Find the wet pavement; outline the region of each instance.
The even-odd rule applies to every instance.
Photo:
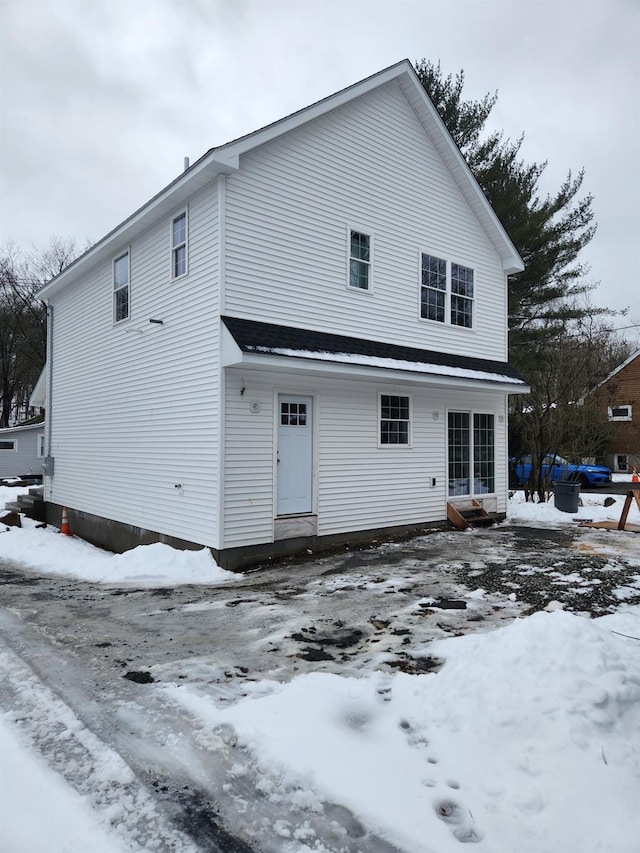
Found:
[[[189,684],[221,704],[239,699],[247,683],[267,678],[285,682],[305,672],[321,671],[353,676],[374,670],[416,673],[437,670],[441,662],[427,654],[432,639],[492,629],[538,609],[560,607],[594,617],[640,601],[640,536],[570,527],[542,530],[505,524],[489,529],[464,532],[437,531],[405,542],[378,543],[319,557],[314,555],[245,574],[232,584],[154,589],[98,584],[35,573],[14,564],[0,563],[0,640],[99,737],[122,756],[170,824],[188,837],[197,851],[277,851],[282,843],[264,828],[274,822],[273,805],[261,797],[251,774],[229,783],[236,756],[222,733],[207,732],[164,697],[163,685]],[[308,816],[326,849],[390,851],[386,842],[356,830],[348,814],[337,820],[337,805],[326,803],[324,813]],[[0,707],[19,707],[18,692],[0,689]],[[33,727],[34,741],[47,756],[47,737]],[[170,841],[157,850],[183,850]]]

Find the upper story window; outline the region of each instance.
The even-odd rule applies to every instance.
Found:
[[[349,286],[361,290],[370,290],[371,286],[371,235],[360,232],[361,231],[350,230],[349,249]]]
[[[16,451],[16,441],[12,439],[9,440],[0,440],[0,451],[4,450],[7,451]]]
[[[114,297],[114,317],[116,323],[129,317],[129,291],[130,265],[129,250],[114,260],[113,267]]]
[[[446,261],[433,256],[422,254],[421,267],[421,318],[435,320],[439,322],[445,322],[447,278],[446,273]]]
[[[621,405],[617,406],[608,407],[608,417],[610,421],[632,421],[632,405]]]
[[[474,287],[473,276],[473,270],[456,263],[451,263],[451,324],[471,328],[473,316],[473,291]]]
[[[420,318],[443,323],[449,322],[451,325],[469,328],[473,327],[474,270],[457,263],[449,263],[445,260],[426,253],[421,253]]]
[[[171,237],[172,253],[171,257],[172,269],[172,278],[177,278],[187,273],[187,215],[185,211],[172,219]]]
[[[380,394],[380,445],[409,445],[410,439],[410,401],[408,396]]]

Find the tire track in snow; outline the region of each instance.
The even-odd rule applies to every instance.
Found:
[[[291,791],[265,767],[255,768],[250,756],[234,748],[222,734],[210,731],[159,692],[144,690],[139,701],[112,702],[108,709],[91,697],[94,690],[80,664],[33,627],[0,606],[0,669],[4,674],[0,689],[0,704],[48,764],[89,801],[95,812],[136,853],[275,853],[302,848],[293,838],[305,839],[324,853],[397,853],[397,848],[361,827],[348,810],[328,802],[310,810],[294,801],[301,792]],[[221,826],[220,815],[240,833],[251,842],[247,844]],[[130,682],[121,687],[131,690]]]

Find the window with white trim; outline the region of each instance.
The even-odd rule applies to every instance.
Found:
[[[17,445],[16,440],[10,439],[4,439],[0,441],[0,451],[14,451],[17,449]]]
[[[617,472],[627,472],[630,470],[629,463],[628,454],[614,454],[614,470]]]
[[[39,434],[37,438],[37,458],[43,458],[44,456],[45,438],[44,434]]]
[[[371,266],[372,244],[371,235],[355,230],[350,230],[349,245],[349,287],[361,290],[369,290],[371,287]]]
[[[129,251],[126,251],[115,259],[113,263],[114,305],[114,319],[116,323],[129,318],[129,292],[130,270],[130,260]]]
[[[380,445],[410,445],[410,398],[407,396],[380,394]]]
[[[172,219],[171,232],[171,254],[172,278],[177,278],[187,273],[187,216],[186,211],[184,211]]]
[[[618,406],[614,406],[608,407],[608,419],[611,421],[624,421],[628,422],[632,420],[632,405],[620,405]]]
[[[473,327],[474,272],[471,268],[425,253],[421,253],[420,280],[420,318],[462,327],[469,328]]]
[[[495,431],[493,414],[450,411],[448,417],[448,496],[465,496],[495,493]]]

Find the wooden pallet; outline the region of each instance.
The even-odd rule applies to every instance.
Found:
[[[599,528],[615,530],[623,530],[627,532],[631,532],[640,533],[640,525],[626,523],[632,503],[634,500],[640,512],[640,486],[633,486],[627,493],[619,522],[610,521],[594,522],[585,522],[580,524],[581,527]]]
[[[484,509],[480,502],[473,499],[452,503],[447,501],[447,516],[449,521],[453,524],[456,529],[463,530],[473,527],[487,526],[496,523],[497,519],[487,513]]]

